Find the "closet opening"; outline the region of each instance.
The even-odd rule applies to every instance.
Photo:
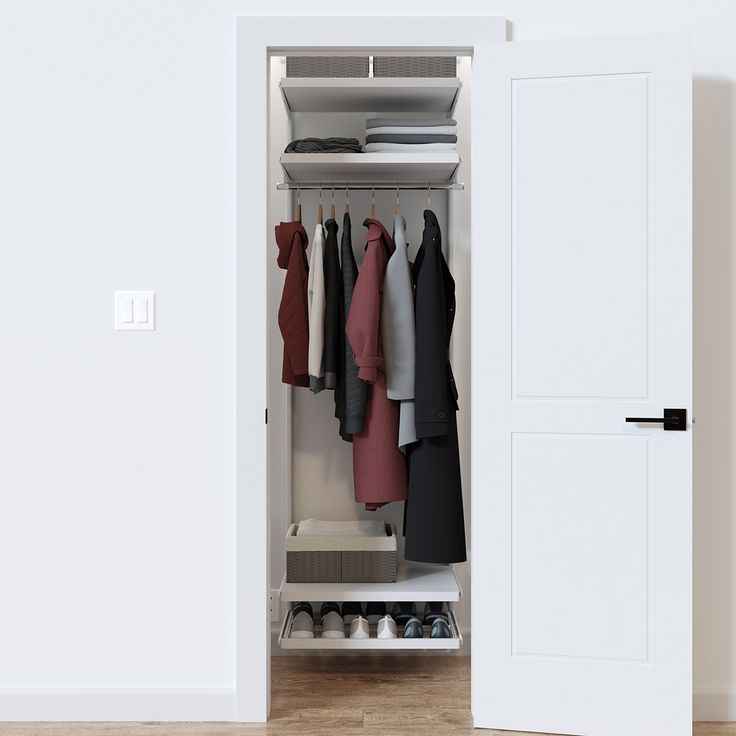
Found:
[[[470,599],[470,428],[470,125],[471,57],[466,50],[355,48],[337,53],[326,48],[280,50],[269,57],[268,105],[268,467],[272,656],[362,654],[469,655]],[[384,281],[389,259],[399,246],[406,253],[399,297]],[[399,367],[411,352],[410,389],[397,388]],[[452,334],[448,348],[430,344],[440,328]],[[383,433],[387,426],[404,445],[386,448]],[[427,409],[427,395],[439,402],[428,424]],[[362,391],[363,410],[353,408],[355,391]],[[343,439],[355,430],[361,442]],[[347,282],[352,304],[344,308]],[[349,372],[351,355],[359,381]],[[438,239],[442,255],[430,250]],[[381,282],[368,284],[374,270]],[[438,322],[426,321],[434,309]],[[343,240],[349,226],[351,244]]]

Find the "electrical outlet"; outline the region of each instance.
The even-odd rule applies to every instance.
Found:
[[[269,607],[270,619],[272,622],[276,622],[280,621],[280,601],[279,594],[278,590],[271,590],[269,596]]]

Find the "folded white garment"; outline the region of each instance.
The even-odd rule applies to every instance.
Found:
[[[456,125],[457,121],[451,118],[436,118],[432,119],[420,118],[368,118],[366,121],[366,128],[373,128],[381,126],[412,126],[414,127],[425,126]]]
[[[414,152],[418,153],[432,151],[438,151],[448,152],[457,150],[456,143],[437,143],[415,144],[393,143],[367,143],[364,148],[365,152]]]
[[[325,521],[314,519],[308,519],[298,523],[297,536],[386,536],[386,526],[384,522],[375,520],[351,521]]]
[[[403,126],[384,126],[365,129],[367,135],[384,134],[444,134],[457,135],[457,126],[451,125],[445,126],[431,126],[425,127]]]

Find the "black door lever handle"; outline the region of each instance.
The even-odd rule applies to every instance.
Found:
[[[663,417],[656,418],[638,417],[627,417],[625,421],[633,423],[662,423],[664,430],[673,431],[686,431],[687,427],[687,413],[686,409],[664,409],[663,413]]]

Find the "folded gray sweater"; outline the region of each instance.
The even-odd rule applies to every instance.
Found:
[[[448,134],[368,134],[366,137],[366,143],[402,143],[411,144],[434,143],[457,143],[457,136]]]
[[[337,153],[341,152],[354,153],[359,153],[363,151],[360,142],[355,138],[332,137],[330,138],[317,138],[311,137],[291,141],[284,150],[285,153]]]

